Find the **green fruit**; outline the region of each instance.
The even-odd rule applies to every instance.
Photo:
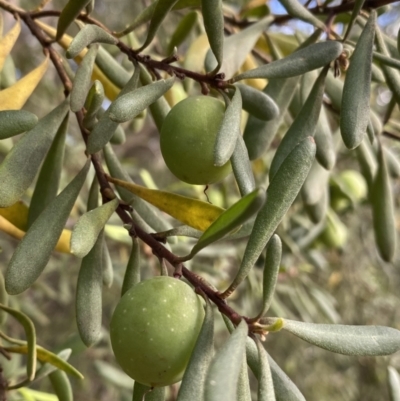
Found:
[[[177,279],[165,276],[161,276],[138,283],[125,293],[117,306],[112,318],[110,328],[111,342],[116,359],[126,373],[136,381],[147,386],[166,386],[181,380],[200,331],[204,316],[204,309],[200,299],[188,285]]]
[[[220,167],[214,166],[214,148],[218,131],[223,119],[225,108],[222,102],[215,98],[204,96],[185,98],[171,109],[164,122],[161,131],[160,144],[163,157],[167,166],[176,177],[185,182],[197,185],[205,185],[217,182],[225,177],[231,170],[230,161]]]

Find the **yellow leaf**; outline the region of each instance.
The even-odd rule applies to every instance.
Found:
[[[150,189],[128,182],[110,177],[106,177],[109,181],[128,190],[156,207],[171,216],[185,224],[199,230],[204,231],[225,211],[224,209],[202,201],[164,191]]]
[[[29,210],[27,205],[21,201],[19,201],[12,205],[6,208],[0,208],[0,216],[4,217],[7,220],[19,229],[23,231],[27,231],[27,226],[28,216]]]
[[[100,69],[97,65],[94,65],[92,76],[92,81],[97,80],[101,82],[104,88],[104,91],[108,99],[112,101],[116,98],[120,91],[120,89],[112,83]],[[46,32],[51,38],[55,39],[56,35],[56,29],[40,21],[35,21],[45,33]],[[69,46],[73,39],[71,36],[64,34],[58,42],[60,46],[66,50]],[[87,52],[87,49],[85,49],[76,57],[74,59],[79,65]]]
[[[12,49],[20,33],[21,29],[21,25],[19,20],[18,20],[11,30],[0,40],[0,72],[3,68],[3,67],[6,57],[8,56]]]
[[[20,240],[25,236],[25,232],[17,227],[4,217],[0,214],[0,230],[13,237]],[[69,248],[71,234],[71,230],[64,229],[56,246],[54,250],[65,253],[70,253],[70,246]],[[3,210],[5,209],[0,209],[0,211]]]
[[[250,86],[254,88],[259,90],[263,90],[267,84],[268,81],[265,79],[248,79],[243,81]],[[246,58],[246,59],[241,68],[240,71],[241,72],[247,71],[258,67],[258,66],[254,58],[250,53]]]
[[[43,63],[30,72],[14,84],[6,89],[0,91],[0,111],[7,110],[19,110],[23,107],[25,103],[39,83],[47,69],[49,60],[47,56]]]

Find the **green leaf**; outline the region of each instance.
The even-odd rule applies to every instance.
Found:
[[[279,116],[279,108],[275,101],[265,93],[252,87],[248,85],[240,84],[234,84],[240,91],[242,96],[243,108],[245,110],[249,113],[261,120],[265,120],[265,121],[274,119]]]
[[[251,25],[245,29],[224,39],[223,50],[224,58],[220,70],[225,74],[226,78],[230,78],[238,71],[245,61],[248,55],[254,47],[261,34],[262,34],[273,21],[272,17],[269,16]],[[210,50],[206,56],[205,64],[208,71],[216,69],[218,64]],[[208,2],[212,3],[212,0]]]
[[[251,394],[250,386],[250,382],[248,372],[247,363],[245,358],[243,358],[242,364],[239,376],[237,388],[237,401],[252,401]]]
[[[10,206],[18,201],[33,181],[42,161],[49,149],[52,143],[57,131],[69,109],[69,103],[66,99],[61,105],[56,108],[39,121],[39,123],[30,131],[25,134],[17,143],[8,154],[0,166],[0,181],[2,184],[0,187],[0,207],[6,207]]]
[[[282,255],[282,243],[278,235],[274,234],[268,243],[266,249],[266,255],[264,268],[263,275],[263,299],[262,308],[260,312],[257,316],[258,319],[265,315],[270,308],[275,290],[276,285],[278,278]]]
[[[364,4],[365,0],[356,0],[354,3],[354,5],[350,19],[349,23],[347,25],[346,31],[344,36],[343,38],[343,42],[347,39],[356,19],[358,16]]]
[[[56,197],[59,187],[62,170],[65,146],[65,141],[67,133],[69,116],[67,114],[59,127],[52,144],[42,165],[35,187],[29,207],[28,222],[28,227],[30,227],[35,220],[51,201]]]
[[[357,356],[373,356],[390,355],[400,350],[400,331],[389,327],[379,326],[363,326],[341,325],[323,324],[307,323],[284,319],[283,329],[312,344],[335,353]],[[270,319],[272,323],[276,318]]]
[[[125,272],[122,286],[121,291],[121,297],[134,285],[140,282],[141,277],[140,262],[140,247],[139,242],[137,238],[132,238],[132,245],[129,259],[126,268]]]
[[[262,155],[268,148],[272,142],[284,118],[286,112],[295,93],[296,87],[300,78],[295,76],[294,78],[282,79],[271,79],[263,92],[274,100],[280,111],[278,117],[269,121],[263,121],[251,115],[249,117],[244,133],[243,138],[247,148],[250,160],[254,160],[262,156]]]
[[[157,232],[168,230],[170,226],[165,220],[159,217],[154,209],[138,196],[121,187],[117,187],[117,190],[120,195],[122,200],[129,204],[133,204],[135,210],[139,215],[151,228]],[[104,155],[107,167],[112,176],[125,181],[132,182],[130,177],[122,167],[117,157],[113,151],[111,145],[106,145],[104,149]]]
[[[223,166],[229,161],[235,149],[238,136],[240,135],[241,114],[242,106],[242,100],[240,90],[235,89],[232,99],[227,105],[223,119],[217,135],[214,150],[214,166]]]
[[[83,27],[74,38],[68,48],[66,52],[67,58],[74,58],[80,54],[85,48],[93,43],[103,43],[112,45],[116,45],[118,41],[117,39],[96,25],[92,24],[88,24]],[[57,35],[56,41],[60,39],[60,36]]]
[[[139,88],[126,94],[119,96],[111,105],[109,109],[109,116],[111,120],[120,123],[128,121],[134,118],[138,115],[162,96],[173,86],[175,79],[176,78],[172,77],[165,80],[160,80],[145,86]]]
[[[102,277],[103,285],[109,288],[111,287],[113,283],[114,273],[112,260],[105,240],[103,236],[102,257]]]
[[[78,16],[83,9],[89,4],[90,0],[69,0],[68,2],[61,12],[60,16],[58,20],[57,28],[57,32],[55,40],[57,41],[61,38],[68,28],[74,21]]]
[[[275,154],[270,167],[269,176],[271,180],[272,180],[283,162],[294,148],[300,142],[309,136],[314,136],[319,117],[324,92],[325,78],[329,68],[325,66],[315,83],[307,99],[296,118],[291,125],[281,142]]]
[[[38,122],[37,116],[30,112],[23,110],[8,110],[4,111],[0,111],[0,140],[8,138],[30,130],[34,128]]]
[[[317,148],[316,157],[321,166],[328,170],[332,170],[335,165],[336,161],[336,152],[331,129],[327,114],[323,105],[322,104],[314,138],[316,143]]]
[[[99,340],[101,333],[102,311],[102,284],[103,286],[102,273],[103,245],[103,230],[98,237],[93,247],[87,255],[82,260],[77,282],[76,297],[76,313],[77,325],[80,336],[85,345],[89,347]]]
[[[208,371],[205,388],[205,401],[233,401],[236,397],[236,393],[238,380],[242,364],[245,354],[245,346],[248,333],[248,325],[243,319],[226,342],[218,351],[215,356]]]
[[[0,305],[0,309],[11,315],[21,324],[24,329],[27,341],[27,363],[26,367],[27,371],[27,377],[29,381],[33,381],[35,377],[36,367],[37,352],[36,339],[36,333],[34,324],[28,316],[21,312],[1,304]]]
[[[94,127],[88,139],[87,145],[87,149],[88,153],[92,154],[97,152],[101,150],[108,142],[114,133],[118,126],[118,124],[110,119],[110,107],[102,116]],[[138,84],[140,70],[136,67],[134,73],[129,81],[121,91],[118,96],[116,100],[122,96],[136,89]]]
[[[47,376],[58,368],[49,362],[42,362],[42,366],[38,369],[35,376],[35,380],[37,381]],[[63,362],[61,363],[66,363],[66,362],[69,358],[72,352],[71,348],[67,348],[58,353],[57,355],[53,354],[51,355],[54,355],[54,360],[57,361],[59,360]],[[39,352],[38,354],[38,358],[40,361],[39,356]]]
[[[254,69],[242,73],[233,78],[231,81],[236,82],[240,80],[252,78],[264,78],[268,79],[277,78],[287,78],[303,74],[327,65],[339,56],[343,50],[343,47],[341,43],[336,41],[328,41],[309,45],[309,46],[298,50],[283,59],[277,60]]]
[[[275,393],[274,389],[274,385],[268,359],[268,355],[266,351],[259,340],[257,338],[256,344],[258,352],[259,358],[259,366],[258,389],[258,401],[276,401]]]
[[[204,397],[204,387],[205,387],[207,371],[213,356],[214,316],[212,307],[208,299],[206,302],[206,309],[203,324],[184,375],[181,384],[176,401],[203,401]]]
[[[86,257],[95,244],[100,233],[111,216],[115,211],[119,204],[119,200],[116,198],[94,209],[87,212],[81,216],[73,228],[72,232],[70,246],[71,244],[71,253],[81,258]]]
[[[204,25],[210,46],[212,52],[217,65],[210,68],[214,74],[219,70],[223,62],[224,50],[224,19],[222,7],[222,0],[201,0],[201,9],[204,21]]]
[[[135,51],[139,52],[146,48],[151,42],[155,36],[156,33],[162,22],[166,16],[177,2],[177,0],[157,0],[151,17],[150,24],[147,30],[147,36],[142,46]]]
[[[48,375],[54,392],[57,396],[59,401],[73,401],[73,393],[71,384],[68,377],[64,371],[57,370]]]
[[[391,366],[388,366],[387,371],[388,369],[388,379],[389,391],[390,401],[400,401],[400,376],[398,372]]]
[[[86,101],[84,106],[86,110],[85,116],[83,120],[83,125],[86,129],[91,130],[94,126],[96,122],[96,116],[102,105],[105,97],[104,90],[103,86],[99,80],[95,80],[87,95]]]
[[[324,23],[315,16],[304,6],[300,2],[296,0],[278,0],[284,7],[287,10],[288,14],[305,22],[307,22],[324,31],[327,29]]]
[[[89,50],[83,58],[76,72],[75,77],[73,81],[73,86],[71,92],[71,99],[70,103],[71,111],[76,112],[80,111],[83,107],[85,103],[91,83],[91,79],[94,65],[95,58],[98,51],[98,45],[91,45]]]
[[[361,143],[359,147],[356,148],[356,154],[360,168],[362,174],[366,180],[369,188],[369,192],[371,192],[371,187],[376,173],[377,167],[377,163],[374,155],[366,137]]]
[[[259,188],[248,194],[226,210],[210,225],[200,238],[197,243],[192,249],[189,256],[191,258],[201,250],[213,242],[217,241],[242,224],[246,221],[253,215],[258,212],[265,202],[265,190]]]
[[[343,141],[348,149],[355,149],[362,141],[366,131],[369,119],[370,107],[370,98],[371,76],[372,54],[374,42],[376,19],[376,12],[373,11],[357,43],[357,45],[350,60],[350,65],[347,71],[343,88],[342,103],[340,117],[340,128]]]
[[[381,144],[378,151],[378,168],[372,184],[370,196],[371,200],[375,238],[379,253],[383,260],[389,262],[393,260],[395,254],[397,241],[396,222],[394,203],[394,199],[386,159]]]
[[[224,209],[203,201],[164,191],[149,189],[130,182],[123,181],[112,177],[107,177],[110,182],[124,188],[155,206],[166,213],[180,221],[194,228],[204,231],[224,212]]]
[[[267,190],[267,199],[257,216],[238,272],[234,280],[227,290],[223,294],[224,297],[228,297],[246,277],[258,258],[291,205],[297,196],[308,174],[315,156],[315,141],[310,137],[304,140],[297,145],[284,161],[275,175]]]
[[[198,13],[195,11],[191,11],[183,17],[177,26],[170,39],[167,49],[167,53],[170,54],[174,51],[174,48],[179,46],[188,36],[190,32],[196,25],[198,21]]]
[[[241,195],[243,197],[251,192],[255,189],[255,182],[251,164],[249,158],[248,151],[241,135],[239,135],[237,140],[235,149],[231,157],[231,162],[233,173]]]
[[[70,213],[86,178],[90,165],[89,159],[78,174],[67,186],[46,208],[38,217],[32,225],[22,240],[18,245],[10,261],[5,277],[7,292],[12,295],[21,293],[31,286],[40,275],[50,258],[52,252],[63,230]]]
[[[95,63],[104,74],[113,84],[122,89],[127,83],[131,77],[132,74],[125,69],[107,50],[100,46],[97,55]]]

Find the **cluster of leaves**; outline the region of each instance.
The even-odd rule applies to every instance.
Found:
[[[203,328],[177,396],[177,400],[252,400],[247,364],[256,376],[258,400],[305,400],[300,391],[267,352],[269,342],[262,343],[267,334],[284,330],[311,344],[336,353],[354,356],[390,355],[400,349],[400,331],[382,326],[357,326],[336,324],[333,303],[319,288],[313,292],[314,302],[325,310],[329,323],[320,324],[286,318],[285,309],[273,303],[284,249],[310,260],[312,251],[318,244],[341,249],[347,241],[346,227],[340,222],[339,211],[365,200],[371,206],[377,251],[385,262],[393,261],[396,251],[396,221],[392,179],[400,177],[400,166],[385,137],[397,137],[395,106],[400,100],[400,48],[377,26],[377,12],[362,0],[331,7],[328,1],[318,9],[307,8],[295,0],[280,1],[288,14],[282,17],[272,15],[264,1],[251,1],[239,11],[216,0],[156,0],[140,12],[128,28],[116,33],[91,16],[95,2],[70,0],[60,12],[50,8],[27,11],[0,0],[2,11],[17,16],[13,26],[0,41],[0,65],[5,88],[0,93],[0,144],[9,151],[0,165],[0,230],[20,240],[7,266],[1,292],[17,296],[35,284],[45,269],[54,249],[82,259],[75,294],[77,328],[82,341],[88,347],[97,343],[102,335],[103,288],[112,286],[114,272],[105,236],[129,238],[132,247],[120,291],[124,292],[141,279],[144,243],[160,261],[160,273],[182,276],[218,307],[231,334],[213,357],[214,313],[208,302]],[[200,94],[223,98],[226,108],[214,149],[214,165],[232,164],[236,193],[225,200],[225,208],[183,195],[135,184],[114,153],[114,145],[124,144],[127,132],[142,130],[147,113],[159,131],[171,107],[183,97]],[[26,380],[2,384],[3,393],[13,390],[28,391],[25,386],[48,375],[59,399],[72,399],[71,387],[65,372],[81,376],[67,361],[68,349],[56,355],[37,345],[33,322],[24,314],[3,304],[1,308],[18,319],[26,332],[26,343],[1,332],[3,355],[26,353]],[[218,290],[205,279],[183,265],[222,241],[246,239],[244,253],[228,284],[216,278]],[[45,51],[44,62],[18,81],[13,80],[11,52],[24,23]],[[66,98],[41,119],[22,108],[53,63]],[[247,312],[255,317],[242,316],[226,302],[254,273],[254,266],[264,262],[261,307]],[[63,190],[59,191],[68,130],[73,112],[87,153],[81,157],[83,167]],[[306,39],[301,32],[284,43],[282,35],[269,32],[272,25],[294,18],[312,25],[316,30]],[[338,152],[344,145],[359,163],[361,175],[353,171],[332,178]],[[70,231],[66,224],[91,174],[91,165],[96,170],[88,192],[86,208]],[[383,113],[370,99],[373,85],[386,86],[393,96]],[[152,391],[135,382],[133,399],[164,400],[167,396],[164,388]],[[179,22],[165,46],[156,46],[162,42],[160,30],[170,16],[179,16]],[[392,400],[399,400],[399,375],[389,367]],[[192,39],[183,61],[178,61],[177,48]],[[117,50],[129,60],[124,66],[110,55]],[[41,22],[42,17],[57,16],[57,28]],[[73,38],[65,33],[75,22],[80,30]],[[338,34],[335,18],[346,24],[342,35]],[[121,231],[107,223],[117,214]],[[68,59],[74,59],[78,66],[74,72]],[[271,308],[279,317],[265,317]],[[303,202],[292,206],[300,194]],[[105,111],[105,98],[112,102]],[[120,125],[131,121],[128,130]],[[11,138],[25,132],[16,142]],[[32,196],[26,195],[34,183]],[[36,370],[37,359],[43,365]]]

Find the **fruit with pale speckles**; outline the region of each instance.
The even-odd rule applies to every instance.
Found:
[[[204,310],[200,298],[187,284],[175,278],[160,276],[135,285],[124,294],[116,308],[112,318],[110,332],[113,351],[118,362],[126,373],[136,381],[142,384],[150,386],[166,386],[181,380],[200,331],[204,317]]]

